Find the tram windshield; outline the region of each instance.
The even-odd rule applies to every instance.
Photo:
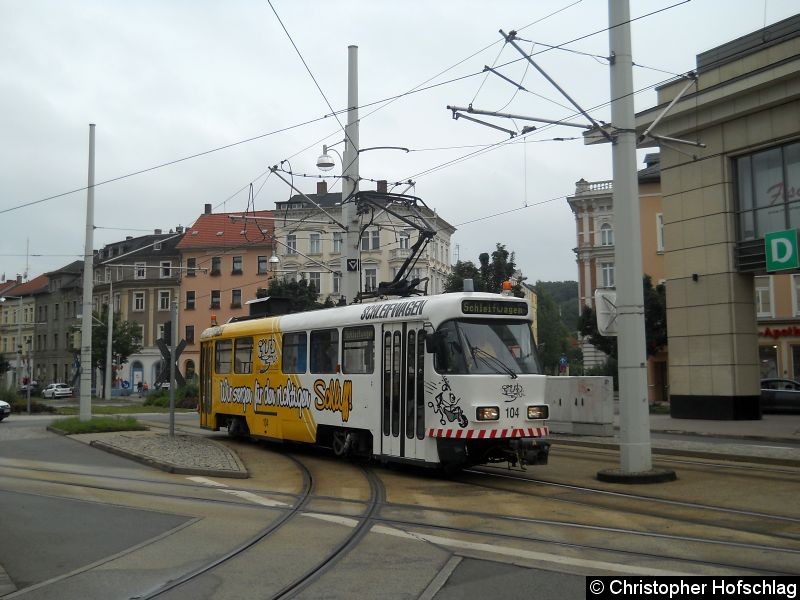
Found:
[[[519,374],[540,374],[541,370],[531,329],[530,324],[524,321],[511,321],[468,319],[459,319],[445,322],[438,328],[440,342],[437,346],[434,359],[436,370],[441,373],[456,374],[506,374],[513,379]]]

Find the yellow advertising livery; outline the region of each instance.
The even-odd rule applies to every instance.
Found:
[[[520,299],[485,293],[453,293],[443,295],[396,299],[278,316],[246,318],[208,328],[201,335],[200,398],[201,427],[214,430],[226,427],[231,435],[314,444],[331,448],[337,456],[359,456],[455,469],[475,464],[508,461],[512,464],[547,464],[548,408],[544,401],[546,376],[542,374],[530,325],[529,304]]]

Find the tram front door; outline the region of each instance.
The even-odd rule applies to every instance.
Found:
[[[422,321],[401,323],[384,325],[381,346],[382,355],[381,454],[412,459],[424,458],[422,441],[424,437],[425,427],[424,382],[425,334]]]

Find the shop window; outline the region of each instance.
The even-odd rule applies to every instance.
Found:
[[[777,346],[773,345],[767,346],[759,346],[759,355],[760,375],[761,379],[770,378],[775,378],[779,377],[777,353]]]

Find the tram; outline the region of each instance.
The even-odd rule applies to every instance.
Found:
[[[513,465],[546,464],[549,452],[548,407],[544,400],[546,377],[542,372],[530,326],[529,304],[524,300],[495,294],[464,292],[388,300],[275,316],[242,318],[206,329],[201,336],[199,412],[201,427],[215,431],[226,427],[230,435],[313,444],[333,449],[335,455],[373,458],[383,462],[399,461],[454,470],[472,465],[507,461]]]

